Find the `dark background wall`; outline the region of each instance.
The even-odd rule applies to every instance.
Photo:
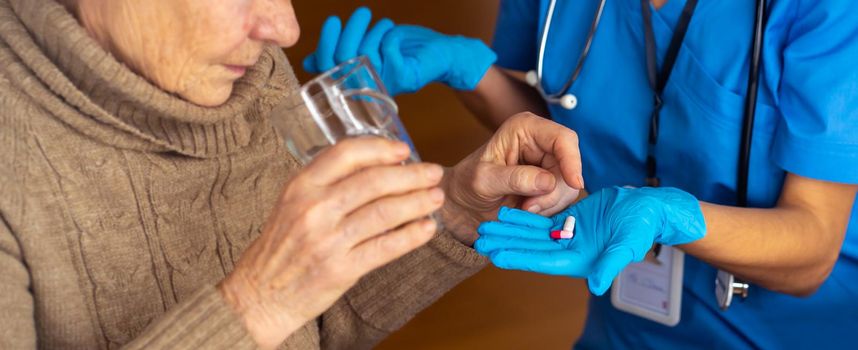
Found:
[[[380,345],[378,349],[567,349],[580,334],[586,310],[586,285],[581,281],[487,268],[452,291]],[[304,82],[311,77],[300,68],[301,59],[314,50],[322,22],[328,16],[334,14],[346,19],[357,6],[366,5],[372,9],[376,18],[388,17],[399,23],[424,25],[439,31],[478,37],[490,43],[497,11],[497,0],[441,0],[419,1],[383,0],[293,0],[303,30],[299,45],[286,51],[300,79]],[[402,118],[424,160],[451,166],[484,143],[490,135],[458,102],[451,90],[435,84],[415,95],[397,97]]]

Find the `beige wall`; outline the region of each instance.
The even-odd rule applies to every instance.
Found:
[[[382,344],[379,349],[567,349],[579,335],[585,312],[587,294],[583,282],[569,279],[506,271],[488,268],[455,289]],[[302,37],[297,47],[286,50],[303,82],[309,77],[300,67],[301,60],[314,49],[322,21],[329,15],[336,14],[346,18],[357,6],[365,5],[371,8],[376,16],[386,16],[398,23],[420,24],[443,32],[461,34],[482,38],[488,42],[492,35],[498,0],[436,0],[428,1],[380,0],[366,1],[344,0],[293,0],[302,28]],[[457,101],[451,91],[441,86],[431,86],[416,95],[398,97],[402,117],[424,160],[451,165],[481,145],[490,135]]]

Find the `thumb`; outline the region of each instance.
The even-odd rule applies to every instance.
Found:
[[[592,272],[588,277],[588,285],[591,292],[596,295],[600,296],[604,294],[611,285],[613,281],[622,270],[633,261],[634,257],[632,249],[624,246],[613,246],[603,253],[596,263]]]
[[[405,63],[401,51],[401,45],[406,35],[406,29],[402,27],[395,27],[388,31],[381,41],[381,54],[385,65],[390,65],[393,67],[400,67]]]
[[[485,175],[475,177],[482,180],[477,182],[476,187],[480,195],[488,197],[498,197],[510,195],[529,196],[537,196],[550,192],[555,188],[556,180],[554,176],[548,171],[535,166],[507,166],[485,163],[481,167],[481,172]]]
[[[584,184],[582,174],[581,154],[578,145],[578,136],[574,131],[547,119],[528,113],[521,113],[508,119],[495,134],[510,137],[523,150],[522,155],[525,163],[552,166],[556,164],[541,164],[545,161],[550,159],[552,163],[556,163],[564,180],[571,188],[579,190],[584,189]]]

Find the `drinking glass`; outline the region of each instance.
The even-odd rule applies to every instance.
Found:
[[[292,101],[292,106],[282,106],[274,112],[275,125],[289,150],[304,163],[308,163],[322,150],[346,138],[366,136],[377,136],[400,141],[407,143],[412,149],[410,162],[419,162],[420,158],[398,115],[398,106],[388,94],[381,80],[370,64],[366,57],[361,56],[342,63],[305,84],[300,90],[301,101]]]
[[[342,140],[353,137],[374,136],[401,141],[411,146],[411,157],[403,163],[420,162],[420,158],[412,141],[402,123],[398,114],[398,106],[388,94],[381,80],[366,57],[361,56],[345,62],[305,84],[300,90],[300,101],[289,101],[274,109],[272,117],[272,122],[280,135],[289,151],[305,164],[313,160],[320,152]],[[429,216],[436,222],[438,229],[443,228],[437,214]]]

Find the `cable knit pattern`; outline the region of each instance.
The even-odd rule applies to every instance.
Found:
[[[242,252],[257,236],[284,183],[300,166],[283,148],[269,117],[273,108],[296,96],[297,82],[282,51],[272,46],[236,85],[233,95],[222,107],[204,109],[162,91],[124,66],[92,41],[65,8],[50,0],[0,0],[0,287],[0,349],[96,349],[139,348],[154,349],[251,348],[255,347],[239,320],[213,287],[233,269]],[[486,261],[447,235],[442,233],[427,246],[367,276],[319,319],[311,322],[290,337],[282,348],[369,348],[452,287],[481,268]]]

